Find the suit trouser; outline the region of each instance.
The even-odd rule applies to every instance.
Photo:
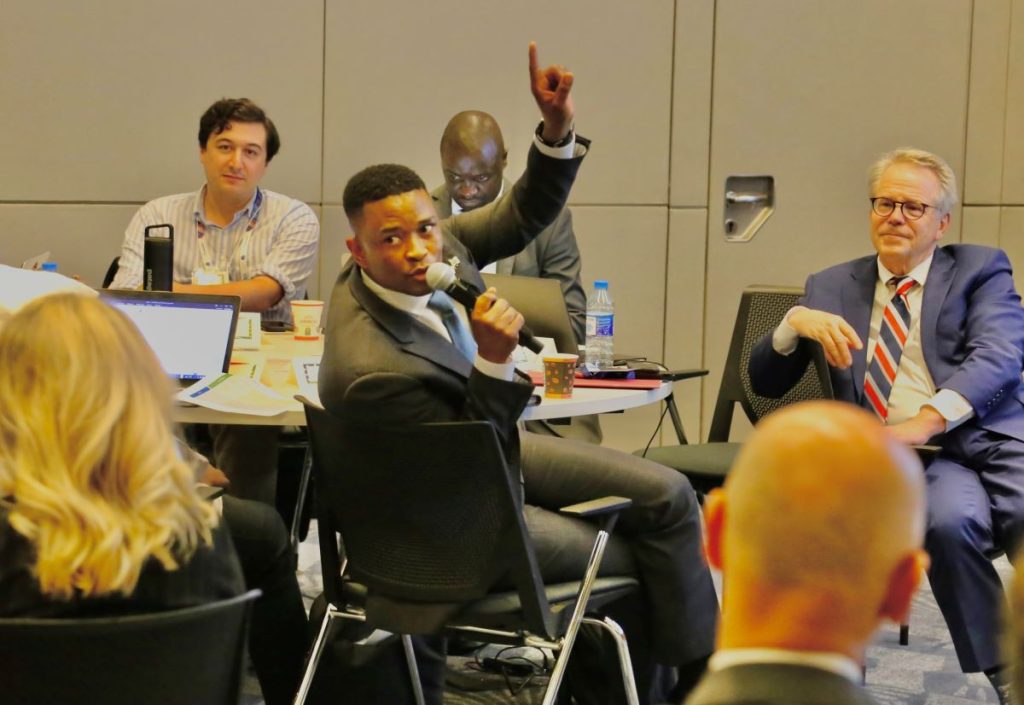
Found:
[[[259,588],[263,595],[254,603],[249,638],[249,649],[267,705],[284,705],[291,702],[296,692],[303,668],[307,643],[307,619],[296,577],[294,559],[287,530],[275,509],[262,503],[224,496],[223,517],[239,558],[247,589]]]
[[[701,518],[696,497],[686,478],[671,469],[635,456],[566,439],[556,439],[523,432],[521,436],[521,464],[525,488],[525,518],[542,575],[551,582],[575,580],[583,574],[596,534],[595,523],[557,514],[559,507],[611,495],[632,498],[633,506],[621,513],[602,563],[602,573],[637,575],[647,612],[652,657],[664,665],[681,665],[708,656],[714,649],[718,604],[711,576],[703,556]]]
[[[999,649],[999,635],[1004,598],[1001,582],[992,562],[993,553],[1002,549],[1012,555],[1024,531],[1024,443],[969,424],[952,431],[942,439],[942,451],[926,468],[928,519],[925,546],[931,557],[929,583],[946,622],[963,672],[983,671],[1006,663]]]

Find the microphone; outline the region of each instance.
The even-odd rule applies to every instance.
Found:
[[[453,267],[444,262],[436,262],[428,266],[426,274],[426,282],[431,289],[443,291],[470,311],[475,307],[476,300],[483,292],[475,285],[458,278]],[[518,339],[519,344],[538,354],[544,349],[542,343],[536,339],[528,327],[524,324],[519,330]]]

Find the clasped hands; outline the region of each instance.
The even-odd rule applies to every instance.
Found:
[[[790,313],[787,322],[801,337],[813,340],[821,344],[827,361],[830,365],[839,369],[848,369],[852,364],[852,350],[861,350],[865,346],[854,329],[840,316],[824,311],[798,306]],[[899,423],[887,425],[889,432],[898,440],[909,445],[924,444],[935,435],[944,431],[946,427],[946,419],[934,408],[925,404],[915,416]]]

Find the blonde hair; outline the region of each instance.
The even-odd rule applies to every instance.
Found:
[[[215,509],[196,495],[193,473],[176,452],[170,416],[171,387],[157,360],[134,325],[124,315],[97,299],[76,294],[56,294],[29,304],[0,326],[0,496],[14,500],[8,519],[12,528],[31,542],[35,552],[34,572],[43,593],[62,598],[113,593],[131,594],[149,557],[174,571],[199,545],[212,543],[211,531],[218,519]]]
[[[883,154],[870,168],[868,184],[869,188],[869,196],[876,196],[878,184],[884,172],[892,165],[896,163],[907,163],[930,170],[935,174],[942,190],[942,195],[940,203],[934,204],[942,214],[950,213],[958,200],[956,176],[949,164],[941,157],[935,154],[924,150],[913,148],[899,148]]]

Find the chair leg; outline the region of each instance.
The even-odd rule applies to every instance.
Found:
[[[899,633],[899,644],[905,646],[909,644],[909,632],[910,626],[909,621],[900,624]]]
[[[420,678],[412,642],[410,635],[402,634],[401,640],[409,672],[411,684],[416,705],[425,705],[425,699]]]
[[[296,505],[292,519],[290,530],[290,538],[293,551],[297,556],[299,543],[299,532],[302,520],[306,498],[310,482],[313,458],[311,446],[306,446],[296,501]]]
[[[609,536],[608,530],[600,530],[597,535],[577,599],[567,629],[561,641],[561,649],[552,671],[545,694],[542,705],[554,705],[562,682],[564,677],[568,659],[573,647],[580,626],[583,620],[587,604],[606,546]]]
[[[583,623],[591,624],[601,628],[611,635],[616,644],[627,704],[632,705],[639,705],[639,699],[627,643],[625,635],[621,627],[609,617],[602,619],[584,617]]]
[[[292,705],[304,705],[308,695],[317,667],[329,638],[329,634],[334,621],[340,613],[333,605],[329,603],[316,638],[311,648],[305,671],[294,701]]]

